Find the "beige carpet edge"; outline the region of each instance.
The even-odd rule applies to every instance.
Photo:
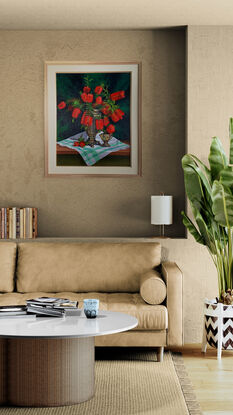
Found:
[[[186,370],[183,358],[181,353],[176,353],[172,352],[171,354],[175,370],[180,384],[181,388],[189,413],[189,415],[201,415],[203,414],[200,407],[199,403],[195,394],[193,386]]]

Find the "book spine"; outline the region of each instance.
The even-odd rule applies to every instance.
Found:
[[[29,210],[30,212],[30,208],[26,208],[26,228],[25,235],[26,233],[26,238],[29,238],[30,220],[30,215]]]
[[[7,231],[6,238],[9,239],[9,208],[6,209],[7,223]]]
[[[39,209],[35,208],[35,238],[39,237],[38,236],[38,210]]]
[[[35,235],[35,210],[37,209],[33,208],[32,209],[32,236],[33,238],[37,237]]]
[[[2,212],[0,208],[0,238],[2,238],[1,230],[2,228],[2,221],[1,220]]]
[[[13,220],[12,215],[12,210],[10,207],[9,212],[9,237],[11,240],[13,236],[13,232],[12,229],[13,223],[12,218]]]
[[[20,209],[18,208],[16,208],[16,238],[20,238]]]
[[[13,207],[12,210],[13,226],[12,230],[13,232],[12,238],[15,239],[16,239],[16,207]]]
[[[24,216],[24,232],[23,230],[24,240],[26,237],[26,208],[23,208]]]
[[[1,208],[1,238],[4,239],[4,208]]]
[[[23,239],[24,237],[24,212],[23,208],[20,208],[20,239]]]
[[[33,236],[33,213],[32,208],[29,208],[29,238],[32,238]]]
[[[7,210],[8,209],[4,208],[4,237],[6,240],[7,236]]]

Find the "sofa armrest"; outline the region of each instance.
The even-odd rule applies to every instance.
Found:
[[[166,284],[167,288],[167,298],[168,320],[167,346],[181,346],[183,343],[183,278],[182,273],[178,266],[173,262],[162,262],[162,274]]]

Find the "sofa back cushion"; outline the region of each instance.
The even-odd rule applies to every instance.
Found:
[[[14,275],[15,271],[16,253],[16,244],[12,242],[1,242],[0,245],[0,265],[1,263],[0,270],[0,292],[12,292],[14,289]]]
[[[142,274],[160,264],[161,256],[161,247],[159,243],[51,243],[30,242],[18,244],[18,251],[17,280],[17,292],[31,292],[35,291],[54,292],[64,291],[83,292],[95,291],[102,292],[139,292],[140,286],[140,278]]]

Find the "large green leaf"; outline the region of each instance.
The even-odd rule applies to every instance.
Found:
[[[199,158],[192,154],[189,155],[196,161],[196,162],[199,166],[201,170],[202,170],[206,177],[206,179],[207,179],[210,186],[212,185],[212,178],[210,169],[202,162]]]
[[[182,159],[182,166],[184,171],[184,175],[185,187],[186,193],[192,205],[198,210],[202,209],[205,204],[207,205],[211,200],[212,193],[211,188],[209,181],[194,159],[192,155],[186,154]]]
[[[230,189],[227,187],[223,186],[223,184],[217,181],[214,181],[212,194],[213,202],[213,211],[215,218],[216,221],[222,226],[228,227],[233,226],[233,196]]]
[[[205,221],[199,211],[196,211],[195,215],[195,219],[199,229],[201,235],[205,242],[205,245],[207,245],[210,251],[214,254],[216,253],[216,249],[215,244],[214,237],[213,233],[212,228],[208,228],[208,227]]]
[[[229,164],[233,164],[233,118],[230,118],[229,123],[229,133],[230,145],[229,160]]]
[[[203,238],[199,232],[198,231],[198,230],[193,223],[186,214],[182,211],[181,214],[183,217],[183,223],[188,230],[198,243],[205,245],[205,242]]]
[[[233,192],[233,170],[231,166],[227,166],[224,170],[221,171],[220,176],[220,181],[223,185],[224,186],[230,188],[231,192]]]
[[[214,180],[218,180],[220,175],[220,173],[227,165],[227,160],[226,155],[223,149],[221,142],[217,137],[213,137],[210,149],[210,153],[208,158],[210,166],[212,179]]]

